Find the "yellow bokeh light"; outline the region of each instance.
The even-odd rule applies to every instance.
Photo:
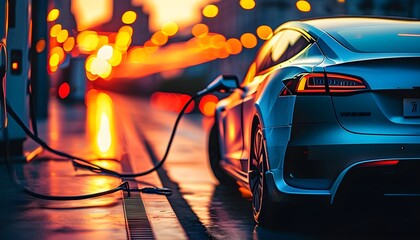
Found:
[[[151,41],[155,44],[159,46],[161,46],[167,43],[168,39],[168,37],[165,33],[161,31],[159,31],[155,32],[152,36]]]
[[[340,3],[345,3],[345,0],[336,0]]]
[[[219,11],[218,7],[216,5],[210,4],[206,6],[205,6],[202,12],[205,17],[212,18],[216,16],[217,16],[217,15]]]
[[[122,60],[122,53],[117,49],[113,49],[113,53],[111,57],[108,61],[111,65],[112,66],[116,66],[120,64]]]
[[[78,35],[76,40],[79,47],[81,51],[84,51],[89,52],[97,49],[99,41],[99,38],[97,33],[93,31],[83,31]]]
[[[47,17],[47,21],[51,22],[57,20],[60,14],[60,11],[57,9],[53,9],[48,13]]]
[[[305,0],[300,0],[296,2],[296,6],[299,11],[304,12],[309,12],[311,10],[311,6],[309,2]]]
[[[57,42],[62,43],[64,43],[67,39],[69,35],[69,34],[68,30],[64,29],[63,29],[58,33],[57,38]]]
[[[174,22],[168,22],[163,25],[161,30],[168,36],[173,36],[177,33],[179,29],[178,25]]]
[[[73,50],[75,44],[75,40],[74,37],[69,37],[63,44],[63,49],[67,52],[69,52]]]
[[[53,53],[50,57],[49,62],[50,66],[54,67],[58,66],[59,62],[59,54],[57,53]]]
[[[123,31],[119,31],[116,37],[116,40],[115,45],[117,48],[118,49],[124,52],[126,51],[131,43],[131,35],[129,32]]]
[[[108,36],[100,35],[98,37],[98,43],[97,47],[103,46],[109,44],[109,40]]]
[[[251,33],[244,33],[240,38],[240,40],[242,44],[245,48],[254,48],[257,44],[257,38]]]
[[[55,25],[51,27],[50,32],[50,36],[53,37],[57,37],[57,35],[61,32],[62,28],[61,24],[55,24]]]
[[[209,29],[207,25],[200,23],[201,24],[197,24],[193,26],[192,30],[192,34],[196,37],[201,37],[207,35],[209,31]]]
[[[131,24],[136,20],[137,16],[137,14],[133,11],[127,11],[123,14],[122,18],[122,22],[125,24]]]
[[[254,8],[256,4],[254,0],[240,0],[240,5],[243,9],[250,10]]]
[[[92,55],[88,57],[85,63],[85,68],[87,72],[91,72],[91,68],[93,60],[97,57]]]
[[[265,40],[266,40],[270,39],[273,35],[273,30],[268,26],[266,25],[262,25],[257,28],[257,34],[260,39]]]
[[[58,63],[55,65],[50,65],[53,66],[57,66],[62,62],[64,61],[65,57],[65,53],[63,49],[59,46],[58,46],[54,47],[54,48],[50,50],[50,55],[53,56],[51,55],[57,54],[58,58]]]

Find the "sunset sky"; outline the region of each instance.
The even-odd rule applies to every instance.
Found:
[[[160,28],[163,24],[171,21],[177,23],[181,29],[189,26],[200,21],[201,19],[201,9],[208,4],[212,2],[216,2],[218,0],[132,0],[132,4],[136,6],[143,6],[145,12],[149,14],[150,18],[150,30],[154,31]],[[77,21],[79,30],[88,29],[89,27],[97,25],[101,23],[109,21],[112,17],[112,8],[113,0],[72,0],[72,9]]]

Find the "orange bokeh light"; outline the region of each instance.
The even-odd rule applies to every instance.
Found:
[[[168,39],[168,35],[165,32],[161,31],[157,31],[152,35],[151,40],[155,45],[160,46],[161,46],[167,43]]]
[[[273,30],[268,26],[266,25],[262,25],[257,28],[257,34],[260,39],[265,40],[266,40],[270,39],[273,35]]]
[[[75,45],[75,41],[74,37],[69,37],[63,44],[63,49],[67,52],[68,52],[72,51]]]
[[[209,30],[208,26],[204,24],[200,23],[201,24],[197,24],[193,26],[192,30],[192,34],[196,37],[201,37],[206,35],[207,33],[208,35]]]
[[[41,39],[37,41],[35,48],[36,48],[36,52],[39,53],[43,52],[45,50],[46,46],[46,41],[43,39]]]
[[[214,95],[204,95],[200,101],[199,106],[200,112],[205,116],[209,117],[213,116],[215,111],[218,100],[218,98]]]
[[[254,48],[257,44],[257,38],[251,33],[244,33],[240,38],[241,43],[242,43],[245,48]]]
[[[232,39],[227,40],[226,45],[227,43],[227,50],[229,54],[239,54],[242,50],[242,44],[239,39],[234,38],[230,38]]]

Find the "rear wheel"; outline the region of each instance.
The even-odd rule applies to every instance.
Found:
[[[213,172],[218,181],[222,184],[224,184],[229,185],[234,183],[234,180],[224,171],[220,165],[221,158],[220,151],[219,135],[218,131],[217,126],[218,125],[214,124],[210,132],[208,146],[208,150],[210,165]]]
[[[251,156],[250,160],[251,160],[249,179],[250,188],[253,196],[252,203],[254,218],[257,223],[263,226],[270,226],[274,223],[273,219],[277,211],[276,208],[269,198],[268,192],[265,180],[265,172],[267,171],[268,167],[265,138],[264,140],[261,126],[262,125],[258,124],[254,131],[252,142]]]

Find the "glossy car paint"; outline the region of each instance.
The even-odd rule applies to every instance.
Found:
[[[343,181],[352,171],[365,163],[396,159],[400,162],[420,162],[420,117],[403,117],[403,99],[420,99],[420,52],[369,53],[352,51],[344,46],[331,36],[329,32],[347,28],[366,26],[384,26],[398,29],[402,25],[413,31],[411,37],[420,39],[420,22],[385,19],[365,18],[335,18],[328,19],[290,22],[282,25],[275,31],[275,35],[284,30],[296,31],[306,37],[310,44],[290,59],[257,73],[256,63],[270,41],[262,47],[256,59],[251,65],[240,89],[236,89],[232,94],[217,105],[216,116],[219,137],[222,168],[245,186],[248,186],[250,166],[249,162],[253,129],[257,122],[261,124],[265,141],[268,161],[268,170],[265,175],[271,201],[282,201],[292,195],[325,196],[332,202]],[[354,77],[363,81],[367,88],[361,91],[341,94],[291,94],[280,97],[287,81],[306,73],[335,74]],[[409,195],[420,194],[420,190],[415,189],[393,192],[394,189],[382,194]],[[297,157],[297,159],[287,159],[289,155]],[[385,39],[378,39],[379,43]]]

